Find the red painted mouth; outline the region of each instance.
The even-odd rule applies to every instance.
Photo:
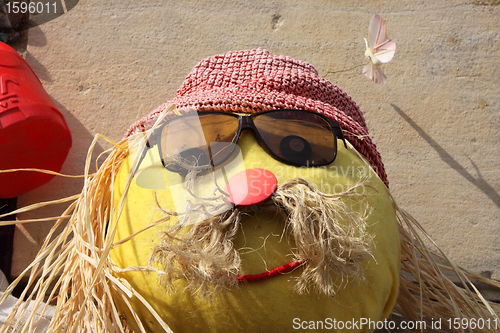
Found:
[[[307,260],[302,261],[295,261],[263,273],[255,274],[242,275],[238,275],[238,282],[255,282],[260,281],[283,274],[289,273],[290,272],[304,264]]]

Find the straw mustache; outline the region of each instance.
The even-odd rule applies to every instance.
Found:
[[[241,274],[241,260],[240,255],[233,242],[237,234],[243,215],[267,211],[278,212],[285,219],[283,233],[291,234],[296,247],[290,250],[293,254],[293,261],[305,261],[300,275],[297,279],[296,291],[303,294],[312,290],[321,294],[333,295],[350,280],[363,277],[363,261],[371,256],[370,248],[373,236],[366,232],[367,224],[366,219],[370,211],[366,196],[360,193],[360,188],[367,185],[358,184],[339,194],[324,194],[304,179],[297,178],[286,181],[279,186],[272,198],[261,204],[245,208],[237,207],[224,213],[205,219],[198,223],[186,225],[191,212],[199,210],[200,206],[179,217],[177,222],[167,230],[161,233],[161,238],[151,255],[150,264],[158,267],[166,273],[160,277],[165,288],[172,288],[176,280],[186,280],[188,288],[197,289],[203,294],[210,294],[217,289],[229,289],[238,286],[238,274]],[[286,264],[287,257],[283,256],[283,263]]]

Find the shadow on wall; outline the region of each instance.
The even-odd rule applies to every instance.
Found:
[[[30,38],[26,41],[29,46],[39,47],[46,46],[47,44],[47,39],[45,35],[41,29],[36,23],[31,20],[30,21]]]
[[[391,103],[391,105],[398,114],[435,150],[443,161],[473,185],[483,192],[496,206],[500,208],[500,196],[490,184],[485,181],[475,163],[471,159],[471,162],[475,169],[478,175],[477,179],[472,175],[444,149],[403,111],[397,106]]]
[[[53,83],[52,77],[50,76],[49,72],[43,64],[42,64],[33,56],[27,51],[26,53],[27,57],[27,61],[32,69],[36,74],[37,77],[43,82]]]

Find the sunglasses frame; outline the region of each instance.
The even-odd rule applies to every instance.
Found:
[[[217,165],[213,165],[213,161],[211,158],[211,167],[215,167],[222,164],[229,159],[232,155],[243,130],[248,129],[252,130],[259,144],[270,156],[279,161],[286,164],[295,166],[318,167],[330,164],[336,159],[337,153],[337,139],[341,139],[344,143],[346,149],[347,145],[341,127],[339,123],[319,113],[307,110],[291,109],[276,109],[263,111],[247,115],[243,115],[220,111],[197,111],[196,114],[214,114],[234,117],[238,119],[238,128],[233,145],[230,151],[225,158],[218,162]],[[263,114],[279,112],[286,112],[286,111],[310,113],[323,119],[330,127],[335,143],[335,150],[332,160],[312,166],[307,164],[295,163],[284,159],[272,152],[263,139],[254,123],[253,118]],[[150,136],[142,155],[136,168],[138,168],[146,154],[147,148],[151,148],[157,144],[160,156],[163,166],[168,169],[162,156],[161,137],[162,129],[172,121],[176,120],[182,117],[192,117],[196,113],[188,113],[170,119],[155,129]]]

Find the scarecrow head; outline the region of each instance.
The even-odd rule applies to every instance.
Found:
[[[208,58],[194,68],[171,102],[165,104],[130,128],[126,140],[116,144],[94,174],[87,170],[83,191],[58,220],[33,263],[7,290],[0,301],[1,306],[22,277],[30,270],[30,283],[22,294],[35,302],[17,301],[2,328],[42,327],[36,315],[49,310],[44,301],[49,293],[55,307],[48,331],[77,331],[124,332],[124,326],[139,332],[285,332],[295,329],[371,332],[377,329],[396,329],[398,324],[386,319],[391,312],[419,325],[424,317],[437,330],[452,318],[461,318],[471,324],[479,319],[493,323],[498,320],[499,306],[488,303],[475,287],[469,288],[470,278],[498,287],[498,283],[459,267],[425,244],[430,238],[416,220],[396,205],[388,191],[387,180],[380,157],[368,135],[363,116],[354,102],[336,86],[320,77],[312,66],[288,57],[277,57],[264,50],[233,52]],[[451,271],[465,286],[456,286],[448,275]],[[52,241],[57,226],[67,219],[68,223]],[[496,332],[497,328],[476,326],[480,332]]]
[[[274,55],[265,50],[258,49],[217,55],[201,61],[188,76],[171,102],[166,103],[130,128],[127,134],[131,142],[146,135],[147,145],[132,149],[129,158],[123,162],[115,182],[115,206],[125,205],[116,226],[115,242],[120,244],[111,253],[114,262],[124,270],[121,274],[152,306],[162,320],[175,331],[279,331],[320,322],[352,323],[367,320],[361,331],[372,331],[369,321],[376,322],[388,317],[397,297],[400,255],[396,216],[392,202],[386,190],[387,179],[379,153],[369,137],[362,113],[352,99],[337,86],[320,77],[311,65],[293,58]],[[144,325],[156,333],[162,328],[138,300],[133,306],[139,314],[141,325],[124,309],[127,321],[134,328]],[[135,179],[127,186],[127,176],[132,170]],[[126,267],[144,267],[135,270]]]

